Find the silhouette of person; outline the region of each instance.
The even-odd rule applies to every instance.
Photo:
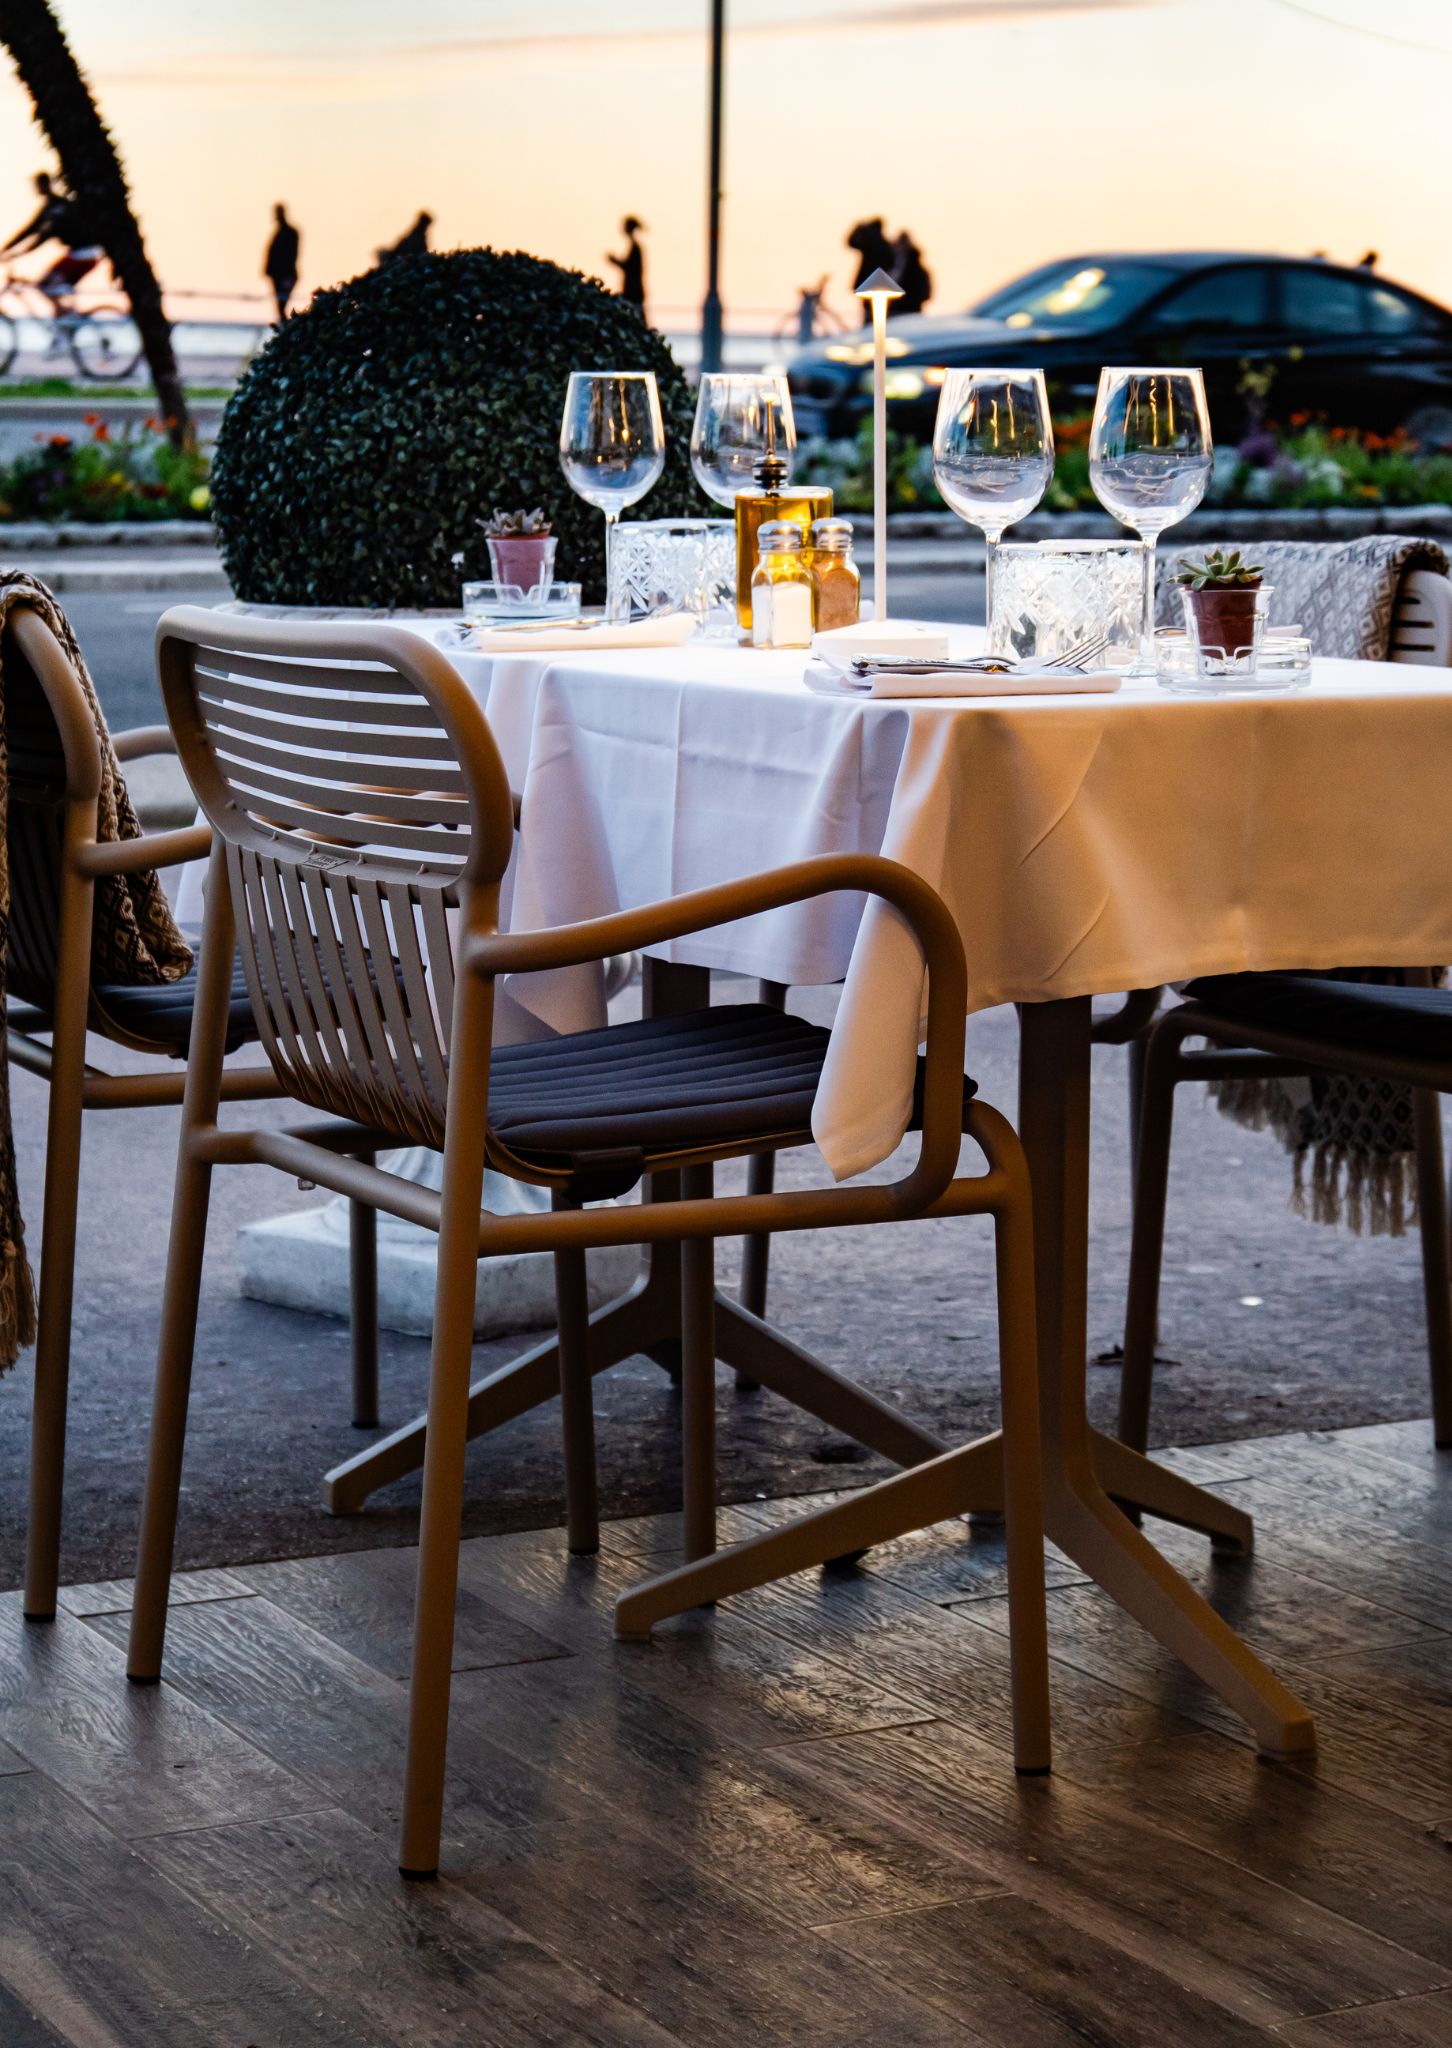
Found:
[[[52,264],[38,284],[54,302],[58,313],[67,309],[74,288],[107,256],[88,206],[62,182],[42,171],[32,180],[42,202],[32,218],[5,244],[0,254],[24,255],[59,240],[67,252]]]
[[[394,244],[377,251],[377,261],[381,265],[394,260],[429,253],[429,233],[433,220],[432,215],[426,211],[420,211],[410,229]]]
[[[858,252],[859,262],[853,285],[854,292],[879,267],[894,275],[893,268],[895,246],[886,234],[882,217],[878,216],[855,225],[846,237],[846,246]],[[871,309],[868,302],[861,301],[863,324],[871,323]]]
[[[796,320],[796,337],[798,345],[804,347],[810,344],[815,335],[818,318],[821,313],[828,281],[828,274],[824,273],[813,287],[799,287],[799,302]]]
[[[631,214],[623,220],[621,230],[627,238],[624,256],[607,255],[606,260],[620,272],[619,295],[644,313],[646,300],[644,276],[644,249],[639,237],[645,225]]]
[[[889,318],[898,315],[921,312],[932,295],[933,283],[920,249],[908,232],[903,230],[892,245],[892,260],[888,267],[900,288],[902,297],[888,302],[887,310]]]
[[[284,318],[298,279],[300,242],[299,230],[288,218],[283,203],[277,203],[274,209],[275,226],[265,254],[263,273],[270,283],[275,296],[278,322]]]

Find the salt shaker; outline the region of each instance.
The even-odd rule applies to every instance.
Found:
[[[803,533],[795,523],[774,520],[758,528],[759,560],[751,578],[751,645],[764,648],[805,648],[811,644],[813,628],[813,580],[803,555]]]

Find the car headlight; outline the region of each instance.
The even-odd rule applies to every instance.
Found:
[[[926,381],[922,372],[912,368],[888,366],[885,371],[885,395],[888,401],[899,400],[913,400],[921,397],[926,387]],[[858,378],[858,389],[870,395],[873,390],[873,372],[866,369]]]

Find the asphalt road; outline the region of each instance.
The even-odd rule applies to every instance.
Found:
[[[86,656],[112,731],[159,722],[163,715],[154,669],[153,644],[156,621],[173,603],[213,601],[190,590],[127,593],[67,591],[62,599]],[[980,622],[983,616],[984,582],[981,570],[955,567],[893,576],[893,611],[903,616],[954,622]]]

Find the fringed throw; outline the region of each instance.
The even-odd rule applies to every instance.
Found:
[[[4,1000],[10,924],[8,747],[6,737],[7,665],[20,659],[4,630],[19,605],[33,608],[56,637],[76,673],[94,721],[102,760],[97,836],[102,843],[138,838],[141,833],[94,688],[70,625],[48,588],[26,572],[0,572],[0,1008]],[[91,969],[97,982],[151,985],[177,980],[188,971],[192,960],[154,871],[102,878],[95,882]],[[6,1371],[35,1336],[35,1298],[19,1198],[10,1109],[7,1062],[0,1059],[0,1372]]]
[[[1353,1232],[1400,1236],[1417,1217],[1413,1114],[1411,1092],[1399,1084],[1367,1077],[1326,1076],[1295,1080],[1226,1080],[1209,1084],[1210,1097],[1222,1112],[1250,1129],[1274,1131],[1294,1159],[1293,1208],[1318,1223],[1345,1223]],[[1447,574],[1448,554],[1429,540],[1379,534],[1336,545],[1312,542],[1231,543],[1264,568],[1272,624],[1298,624],[1321,655],[1373,661],[1386,661],[1402,575],[1416,568]],[[1427,977],[1399,969],[1342,970],[1335,978],[1400,985]],[[1160,585],[1158,611],[1162,623],[1178,623],[1179,597],[1168,575]],[[1189,552],[1197,558],[1219,544],[1205,542]]]

